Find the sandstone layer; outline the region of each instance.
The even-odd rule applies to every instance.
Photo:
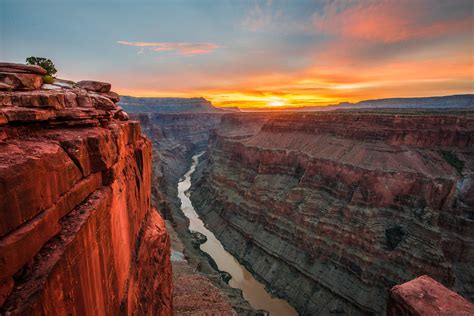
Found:
[[[208,151],[196,173],[192,198],[195,208],[226,248],[244,264],[277,295],[285,298],[303,315],[343,314],[347,315],[382,314],[386,311],[388,289],[425,273],[470,300],[474,298],[474,157],[474,116],[471,112],[458,115],[419,113],[387,113],[343,112],[314,114],[269,114],[255,118],[255,114],[228,114],[222,120],[221,125],[211,137]]]
[[[11,90],[0,93],[0,314],[57,315],[170,315],[172,311],[172,279],[170,259],[170,239],[163,220],[151,206],[152,152],[151,142],[141,134],[139,122],[128,121],[126,114],[104,92],[84,89],[58,80],[57,84],[30,91]]]

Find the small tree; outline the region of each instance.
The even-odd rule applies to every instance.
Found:
[[[58,71],[55,67],[53,62],[49,59],[41,57],[36,57],[32,56],[27,58],[26,59],[26,63],[30,65],[36,65],[40,66],[46,70],[48,75],[52,76],[53,75]]]

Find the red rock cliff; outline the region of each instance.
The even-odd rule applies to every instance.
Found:
[[[1,78],[10,78],[0,88],[9,89],[0,93],[0,313],[39,315],[104,315],[131,314],[168,315],[172,313],[171,290],[170,240],[162,218],[150,205],[152,150],[150,141],[141,135],[140,124],[128,120],[127,116],[116,104],[119,95],[109,91],[111,85],[95,82],[82,82],[75,85],[61,81],[37,90],[41,79],[34,69],[1,64],[12,74]],[[27,72],[29,81],[17,79]]]

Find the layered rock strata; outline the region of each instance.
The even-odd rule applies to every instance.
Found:
[[[172,279],[170,259],[170,240],[163,219],[151,206],[152,152],[151,142],[141,134],[139,122],[128,121],[126,114],[114,103],[114,96],[108,97],[110,88],[98,83],[85,89],[63,81],[58,81],[53,85],[44,85],[42,89],[27,91],[8,90],[0,94],[0,313],[12,315],[115,315],[119,314],[154,315],[168,315],[172,313]]]
[[[192,156],[202,151],[206,150],[210,133],[220,124],[222,113],[194,113],[186,112],[177,114],[149,112],[140,112],[142,108],[131,109],[139,113],[129,113],[134,118],[139,119],[144,131],[153,143],[155,160],[153,166],[154,177],[153,186],[153,197],[154,201],[169,223],[168,228],[173,238],[172,259],[174,278],[174,307],[177,315],[183,315],[206,312],[210,314],[223,315],[230,315],[234,310],[241,315],[251,315],[255,313],[250,306],[242,297],[240,293],[226,284],[205,255],[191,243],[192,237],[188,229],[188,220],[181,210],[177,187],[178,182],[190,166]]]
[[[253,114],[227,114],[211,139],[208,152],[195,175],[192,199],[196,209],[226,248],[272,289],[275,294],[285,298],[303,315],[340,313],[350,315],[383,314],[386,309],[388,289],[425,273],[471,300],[474,296],[474,224],[474,115],[470,113],[459,115],[409,114],[378,114],[359,112],[312,114],[267,114],[268,121],[251,124]],[[239,122],[247,122],[243,126],[254,126],[241,128]]]

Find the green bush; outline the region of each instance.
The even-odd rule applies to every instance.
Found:
[[[53,84],[54,82],[54,77],[50,75],[47,75],[43,76],[43,82],[47,84]]]
[[[58,71],[55,67],[53,62],[49,59],[41,57],[36,57],[32,56],[27,58],[26,59],[26,63],[30,65],[36,65],[40,66],[46,70],[48,75],[52,76],[53,75]]]
[[[454,152],[448,151],[441,151],[441,154],[446,161],[452,166],[460,173],[462,173],[464,166],[464,161],[460,160]]]

